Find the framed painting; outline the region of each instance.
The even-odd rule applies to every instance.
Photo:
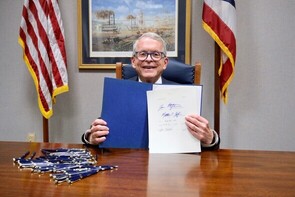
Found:
[[[126,64],[130,63],[130,58],[132,54],[133,47],[133,43],[143,32],[157,32],[167,43],[167,53],[168,57],[184,63],[190,64],[191,12],[191,0],[153,0],[149,1],[135,0],[130,1],[120,0],[77,0],[78,18],[78,22],[77,26],[78,30],[78,59],[79,69],[115,69],[116,63],[119,62]]]

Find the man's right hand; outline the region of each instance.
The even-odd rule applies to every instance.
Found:
[[[86,137],[90,144],[95,145],[97,145],[105,141],[106,139],[106,137],[109,133],[109,128],[107,127],[107,123],[102,119],[95,119],[91,125],[90,132]]]

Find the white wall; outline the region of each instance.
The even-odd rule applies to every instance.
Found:
[[[221,148],[272,150],[295,150],[293,123],[295,122],[295,117],[293,113],[293,100],[295,100],[295,91],[293,87],[295,80],[293,76],[295,72],[294,59],[295,42],[293,36],[295,28],[294,17],[295,1],[291,0],[280,1],[274,0],[236,0],[238,32],[237,39],[237,59],[235,76],[229,88],[229,101],[227,105],[221,104]],[[0,140],[9,141],[26,141],[26,137],[29,132],[36,133],[38,141],[42,141],[42,118],[38,108],[36,94],[32,79],[22,59],[22,51],[17,42],[23,0],[0,0],[0,38],[1,42],[0,51]],[[60,5],[66,36],[66,45],[68,57],[68,67],[70,91],[57,97],[57,102],[54,106],[54,114],[49,123],[51,142],[80,143],[81,133],[89,126],[90,122],[100,114],[103,82],[104,76],[115,77],[114,71],[79,71],[77,63],[77,3],[73,0],[61,0]],[[202,1],[192,0],[193,17],[192,34],[192,62],[199,60],[202,64],[202,82],[204,86],[203,116],[209,119],[213,127],[213,100],[214,78],[213,74],[214,56],[214,43],[207,33],[201,28]]]

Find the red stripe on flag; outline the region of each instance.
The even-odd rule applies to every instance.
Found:
[[[229,59],[227,59],[227,61],[222,65],[222,69],[220,73],[220,87],[223,98],[226,98],[227,97],[226,93],[227,95],[227,90],[226,86],[227,87],[230,79],[233,73],[233,68]]]
[[[66,65],[66,55],[62,23],[57,2],[57,0],[25,0],[23,8],[21,26],[20,24],[19,41],[20,44],[23,48],[24,56],[24,60],[31,74],[35,84],[38,95],[38,100],[40,111],[45,118],[50,118],[53,112],[52,108],[52,104],[55,96],[61,93],[68,91],[68,81]],[[55,55],[60,54],[62,55]]]
[[[55,79],[55,83],[57,84],[57,87],[59,87],[63,85],[62,80],[60,74],[58,70],[58,66],[55,59],[53,55],[52,49],[50,46],[50,42],[48,36],[47,38],[47,34],[42,25],[42,23],[39,19],[37,10],[34,3],[30,3],[30,9],[32,12],[37,22],[38,27],[39,35],[47,51],[47,53],[52,65],[52,69],[53,75]],[[51,7],[46,4],[46,1],[43,1],[42,5],[43,11],[45,16],[49,16],[52,15],[52,5],[50,0],[49,3],[50,5],[51,3]],[[48,88],[49,86],[50,94],[54,93],[51,91],[53,91],[51,79],[48,76],[47,78],[47,73],[43,73],[46,77],[45,81],[46,81]],[[56,33],[53,29],[53,33],[59,34],[57,33],[61,33],[60,30],[60,29],[57,21],[56,20],[54,25],[55,25],[59,31]],[[47,29],[49,29],[48,24],[46,24]],[[45,66],[41,66],[41,68],[46,68]]]
[[[233,55],[233,56],[235,60],[236,54],[236,42],[234,33],[232,31],[220,18],[207,4],[204,4],[203,17],[203,21],[209,25],[212,29],[219,37],[220,39],[225,45]]]
[[[29,51],[27,44],[25,44],[24,49],[25,50],[24,53],[26,57],[30,63],[32,65],[30,65],[35,74],[36,77],[39,82],[39,79],[39,74],[37,66],[33,60],[33,59]],[[49,111],[49,107],[47,102],[42,91],[41,90],[40,84],[38,82],[38,85],[36,85],[37,91],[39,95],[41,102],[45,111]],[[26,40],[26,36],[22,29],[20,29],[20,36],[23,41],[27,41]],[[23,42],[25,43],[27,42]]]
[[[37,25],[38,29],[34,29],[34,28],[29,20],[29,18],[25,18],[29,35],[31,38],[33,42],[33,44],[38,53],[38,62],[37,59],[31,59],[30,62],[31,64],[36,63],[40,65],[41,72],[45,80],[47,86],[50,92],[51,95],[53,91],[53,89],[51,81],[49,74],[50,71],[48,71],[45,63],[43,59],[39,48],[39,43],[37,43],[41,40],[47,50],[50,50],[49,46],[48,48],[49,42],[46,33],[39,19],[37,10],[34,2],[30,1],[29,4],[29,9],[33,15],[35,20],[37,23]],[[38,35],[36,34],[37,32],[38,34]]]
[[[50,15],[50,16],[52,23],[53,28],[54,26],[54,30],[53,32],[57,41],[59,48],[60,51],[62,55],[64,62],[68,62],[66,60],[66,56],[65,41],[63,36],[63,32],[58,23],[58,19],[56,13],[52,11]],[[50,2],[50,10],[54,10],[52,2]]]
[[[49,18],[49,22],[51,22],[52,28],[52,30],[51,30],[54,35],[54,40],[56,40],[56,45],[60,45],[58,43],[62,42],[62,47],[58,47],[60,52],[61,52],[61,48],[64,50],[65,50],[64,41],[63,35],[59,25],[58,22],[53,6],[51,1],[49,1],[48,4],[48,9],[47,13]],[[49,54],[50,59],[51,59],[53,76],[57,87],[59,87],[63,85],[63,82],[59,72],[57,63],[51,48],[50,49]],[[65,59],[66,54],[67,53],[63,52],[63,61],[66,62],[66,57]]]

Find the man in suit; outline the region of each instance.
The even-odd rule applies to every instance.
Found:
[[[136,40],[133,46],[133,54],[131,58],[131,63],[133,67],[136,71],[138,75],[128,80],[134,80],[140,82],[159,84],[177,84],[174,82],[166,79],[162,77],[162,72],[166,69],[169,60],[167,56],[166,43],[158,34],[150,32],[144,34]],[[201,141],[202,150],[210,150],[218,148],[220,142],[218,134],[210,128],[208,120],[201,116],[196,114],[190,114],[185,117],[185,122],[187,126],[189,132],[195,137]],[[86,144],[97,145],[107,140],[107,136],[110,132],[106,122],[103,119],[99,118],[94,120],[90,128],[82,136],[82,141]]]

